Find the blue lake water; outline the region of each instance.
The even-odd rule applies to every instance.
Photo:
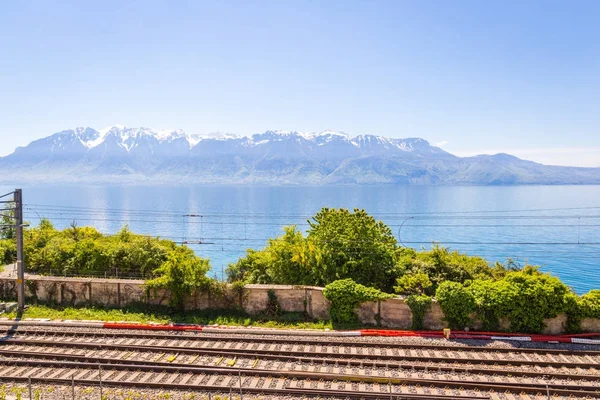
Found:
[[[222,279],[224,267],[244,254],[245,248],[262,248],[269,238],[280,234],[284,225],[295,224],[304,230],[307,226],[306,220],[322,207],[363,208],[389,225],[402,243],[415,248],[428,247],[434,242],[471,254],[483,256],[490,261],[504,261],[510,257],[522,264],[526,262],[536,264],[558,276],[580,293],[600,287],[600,186],[522,186],[500,187],[432,186],[266,187],[172,187],[24,186],[23,191],[26,219],[35,225],[41,217],[47,217],[59,228],[66,227],[75,219],[79,225],[92,225],[106,233],[116,233],[125,223],[137,233],[159,236],[187,243],[200,255],[211,259],[212,275]],[[12,187],[0,187],[0,194],[10,191]]]

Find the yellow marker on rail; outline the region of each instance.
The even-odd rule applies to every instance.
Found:
[[[217,366],[220,365],[221,361],[222,363],[223,357],[221,357],[217,360],[216,364]]]
[[[449,339],[451,334],[451,329],[447,328],[444,328],[443,330],[443,334],[446,339]]]
[[[192,364],[199,358],[199,353],[198,355],[196,355],[187,363]]]
[[[257,357],[253,363],[251,368],[255,368],[259,361],[259,360]]]
[[[231,367],[233,367],[235,365],[237,358],[238,357],[234,357],[233,359],[227,362],[227,364]]]
[[[177,352],[176,354],[169,357],[167,359],[168,362],[172,362],[177,358],[178,354]]]
[[[127,359],[135,352],[131,351],[130,352],[126,352],[122,357],[122,359]]]
[[[157,362],[163,358],[165,354],[166,353],[161,353],[155,360],[155,362]]]

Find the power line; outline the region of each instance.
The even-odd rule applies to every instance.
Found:
[[[77,206],[62,206],[27,203],[26,206],[50,210],[63,210],[100,211],[105,213],[110,212],[131,213],[183,215],[188,214],[201,215],[206,217],[221,216],[225,216],[238,217],[242,216],[249,217],[273,217],[284,218],[288,217],[305,218],[311,218],[315,215],[297,214],[282,214],[275,216],[271,213],[222,213],[218,214],[195,211],[167,211],[134,209],[97,208]],[[370,215],[385,216],[432,216],[454,214],[458,215],[465,214],[511,213],[516,212],[535,212],[558,211],[595,210],[600,209],[600,206],[589,206],[585,207],[540,208],[500,210],[478,210],[456,211],[409,212],[391,212],[383,213],[371,212]]]
[[[173,223],[215,225],[246,225],[246,221],[204,221],[188,220],[180,221],[165,219],[142,219],[120,218],[106,218],[91,216],[79,216],[61,217],[52,217],[48,219],[59,221],[70,220],[96,221],[99,222],[115,222],[128,223],[132,222],[153,223]],[[600,224],[554,224],[492,224],[421,224],[417,225],[409,224],[403,226],[407,228],[430,227],[452,227],[456,228],[463,227],[516,227],[520,226],[529,227],[549,227],[553,226],[564,227],[568,226],[571,227],[600,226]],[[515,220],[539,220],[600,219],[600,215],[592,215],[590,216],[527,216],[493,217],[445,218],[430,218],[433,219],[446,219],[471,220],[475,219],[494,220],[502,219]],[[252,222],[251,225],[272,226],[284,226],[288,225],[303,226],[309,226],[309,223],[291,223],[285,224],[274,222]],[[389,227],[397,227],[402,226],[401,224],[385,224]]]
[[[0,198],[8,197],[9,196],[14,195],[15,191],[13,191],[2,195],[0,195]],[[9,201],[11,202],[15,201],[13,200],[14,201]]]

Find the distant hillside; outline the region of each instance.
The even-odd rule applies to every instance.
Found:
[[[299,132],[269,131],[246,138],[233,135],[209,136],[189,135],[182,131],[158,131],[146,128],[129,128],[116,126],[102,131],[86,128],[67,130],[33,142],[0,159],[0,183],[24,182],[182,184],[283,184],[306,185],[359,184],[424,184],[506,185],[513,184],[600,184],[600,168],[587,168],[548,166],[520,159],[506,154],[484,155],[463,158],[457,157],[419,138],[396,139],[370,135],[350,136],[340,132],[327,131],[316,134]]]

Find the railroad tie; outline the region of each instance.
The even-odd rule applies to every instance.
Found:
[[[174,373],[175,374],[171,374],[171,375],[167,381],[167,384],[173,384],[175,380],[179,377],[179,375]]]
[[[184,375],[180,383],[182,385],[186,385],[189,380],[195,376],[191,373],[189,373]]]
[[[221,377],[218,375],[212,375],[208,380],[206,383],[207,386],[214,386],[216,381]]]
[[[279,378],[276,380],[276,384],[275,388],[280,390],[284,388],[285,387],[286,379],[284,378]]]
[[[251,388],[258,388],[259,384],[261,380],[261,378],[257,377],[252,377],[249,386]]]
[[[139,378],[138,382],[143,383],[148,382],[154,375],[154,373],[150,372],[143,372],[141,377]]]
[[[84,371],[80,371],[74,378],[74,380],[79,380],[86,376],[90,371],[88,370],[82,370]]]
[[[204,381],[207,376],[208,375],[202,374],[198,374],[195,378],[192,384],[192,385],[197,386],[198,386]]]
[[[155,377],[152,382],[154,383],[158,383],[162,382],[167,375],[167,373],[163,372],[159,372]]]
[[[17,376],[22,376],[23,374],[29,367],[18,367],[12,374],[12,375]]]
[[[65,376],[67,371],[63,369],[57,369],[47,376],[46,378],[52,379],[56,378],[60,376]]]
[[[129,373],[129,371],[121,371],[121,372],[117,374],[114,378],[110,379],[118,382],[120,382],[123,377]],[[130,379],[129,379],[130,381],[132,380]]]
[[[129,378],[130,381],[134,381],[134,382],[138,380],[138,376],[142,375],[142,372],[140,371],[135,371]]]

